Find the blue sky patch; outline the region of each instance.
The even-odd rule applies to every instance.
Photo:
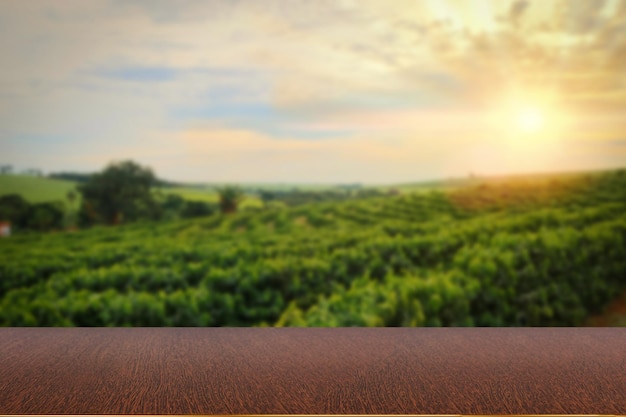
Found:
[[[181,70],[169,67],[125,67],[127,68],[107,69],[101,69],[93,71],[92,73],[99,77],[127,81],[158,82],[171,81],[177,78]]]
[[[178,120],[196,120],[219,121],[240,121],[242,122],[254,120],[258,121],[267,120],[275,120],[280,118],[279,113],[272,107],[264,103],[236,103],[225,99],[215,103],[197,106],[179,107],[170,112],[170,116]]]
[[[221,125],[236,129],[246,129],[256,131],[278,139],[284,138],[310,140],[333,138],[351,133],[345,130],[325,130],[309,129],[302,127],[293,126],[294,122],[293,116],[285,114],[266,103],[237,103],[226,100],[221,103],[209,104],[197,107],[181,107],[170,111],[170,117],[175,120],[175,124],[192,120],[203,120],[209,122],[216,122]]]

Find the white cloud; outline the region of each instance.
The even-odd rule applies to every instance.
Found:
[[[624,130],[617,121],[599,118],[598,113],[621,114],[626,104],[626,1],[586,2],[492,1],[280,1],[74,1],[4,2],[1,7],[0,54],[5,58],[0,69],[0,139],[11,148],[15,159],[33,157],[15,137],[37,137],[44,149],[58,149],[65,159],[42,161],[42,165],[59,166],[65,160],[71,167],[80,162],[141,155],[168,169],[172,176],[201,175],[205,159],[223,170],[210,171],[212,176],[252,176],[253,168],[271,178],[291,172],[294,178],[322,178],[340,180],[340,175],[395,178],[441,173],[463,151],[471,152],[471,141],[484,150],[483,140],[491,134],[480,115],[486,107],[495,105],[503,90],[553,91],[561,104],[612,138]],[[243,110],[227,117],[212,110],[221,103],[272,109],[263,123],[251,122]],[[145,68],[162,69],[176,75],[152,82],[103,75]],[[317,131],[351,132],[315,141],[304,133]],[[278,138],[273,130],[297,126],[304,134]],[[176,112],[182,108],[198,115],[198,120],[177,120]],[[230,138],[228,144],[217,141],[222,136]],[[382,173],[373,175],[372,165]]]

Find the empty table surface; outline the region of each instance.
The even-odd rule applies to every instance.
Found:
[[[0,414],[434,414],[626,414],[626,329],[608,328],[340,328],[285,328],[2,328],[0,332]]]

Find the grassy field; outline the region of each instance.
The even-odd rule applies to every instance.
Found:
[[[15,194],[19,194],[31,203],[35,203],[51,201],[67,201],[67,193],[75,188],[75,183],[70,181],[59,180],[47,178],[18,175],[0,175],[0,195]],[[77,192],[77,198],[81,197]]]
[[[180,187],[173,188],[160,188],[159,191],[164,194],[171,194],[178,195],[187,200],[194,201],[200,201],[208,203],[216,204],[219,199],[217,192],[211,189],[192,188]]]
[[[36,203],[54,201],[67,201],[67,193],[71,190],[75,190],[76,183],[71,181],[60,180],[43,177],[38,177],[18,175],[0,175],[0,196],[11,194],[19,194],[31,203]],[[169,193],[179,195],[187,200],[194,201],[201,201],[213,204],[217,204],[218,200],[218,193],[212,188],[201,189],[203,188],[182,187],[184,188],[163,188],[159,190],[165,194]],[[241,208],[262,206],[262,202],[259,198],[252,196],[245,196],[241,204]],[[77,191],[77,198],[80,199],[80,195]]]

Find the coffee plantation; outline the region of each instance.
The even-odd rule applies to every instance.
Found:
[[[4,326],[577,326],[626,290],[626,172],[611,172],[566,176],[555,179],[512,179],[448,191],[429,191],[354,200],[321,202],[227,214],[217,213],[207,217],[93,228],[74,232],[39,233],[31,232],[0,240],[0,324]]]

